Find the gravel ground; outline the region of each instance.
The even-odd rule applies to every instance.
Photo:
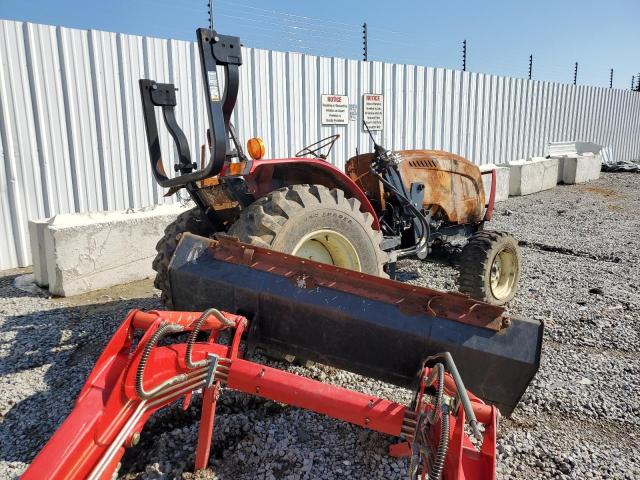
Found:
[[[539,372],[512,417],[501,421],[497,478],[640,478],[640,304],[639,241],[640,176],[632,174],[604,174],[600,180],[581,186],[563,186],[531,196],[512,198],[497,205],[492,228],[511,232],[523,244],[524,270],[520,292],[509,308],[511,314],[542,319],[546,324],[543,361]],[[394,439],[313,414],[225,390],[218,409],[211,469],[192,475],[198,400],[186,412],[172,407],[157,414],[144,430],[140,444],[126,453],[120,473],[123,478],[250,479],[319,479],[334,478],[405,479],[407,462],[388,457],[385,450]],[[11,286],[22,270],[0,272],[0,479],[17,477],[67,414],[97,356],[130,307],[158,308],[158,299],[147,281],[71,299],[48,299],[45,295],[26,293]],[[412,392],[320,365],[279,367],[402,402],[408,402]],[[455,270],[443,261],[422,262],[410,260],[401,263],[403,281],[455,291]]]

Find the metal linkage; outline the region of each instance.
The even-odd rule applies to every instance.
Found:
[[[466,389],[451,355],[449,352],[444,352],[427,358],[424,363],[428,363],[431,361],[440,359],[445,361],[447,368],[455,383],[458,394],[466,414],[469,420],[469,424],[475,436],[478,440],[482,440],[482,434],[479,429],[477,420]],[[442,364],[437,364],[442,369]],[[443,374],[439,378],[444,379]]]
[[[485,404],[479,399],[465,390],[461,378],[449,353],[445,352],[424,360],[426,364],[441,360],[432,367],[424,367],[421,376],[420,385],[413,402],[414,415],[405,417],[403,429],[407,443],[394,446],[391,453],[396,456],[410,456],[409,475],[410,480],[438,480],[442,478],[495,478],[495,431],[497,427],[498,412],[496,408]],[[475,446],[464,430],[466,420],[480,442],[480,447]],[[471,458],[478,462],[473,472],[465,471],[462,465]],[[479,422],[485,423],[484,433],[480,433]],[[428,393],[427,389],[435,387],[433,394]]]
[[[415,455],[411,462],[413,478],[445,479],[495,478],[495,437],[496,409],[486,405],[472,395],[467,396],[458,374],[445,355],[433,357],[445,361],[424,369],[414,407],[407,407],[394,402],[320,382],[243,359],[240,343],[249,323],[244,317],[210,309],[203,312],[131,312],[105,349],[77,399],[74,409],[24,474],[23,479],[103,479],[111,476],[126,448],[136,444],[145,423],[155,411],[183,397],[187,405],[194,391],[203,390],[202,407],[195,462],[195,469],[206,468],[209,464],[216,405],[223,383],[228,388],[318,413],[407,440],[389,450],[396,457]],[[458,408],[466,395],[470,407],[468,418],[485,423],[481,452],[477,451],[464,431],[466,408]],[[189,331],[188,341],[164,346],[159,343],[166,336]],[[218,331],[233,329],[232,339],[229,346],[217,343]],[[132,350],[134,330],[144,330],[143,336]],[[199,332],[210,331],[208,341],[196,342]]]
[[[444,398],[444,390],[445,370],[442,363],[438,363],[431,369],[425,369],[414,402],[418,417],[415,434],[411,445],[412,454],[409,469],[409,475],[410,479],[424,478],[428,477],[429,480],[437,480],[441,478],[445,458],[448,450],[449,440],[449,416],[447,406],[443,404]],[[430,448],[429,433],[432,427],[439,423],[440,433],[436,448]],[[437,388],[431,404],[427,409],[425,389],[432,387],[437,381]],[[418,473],[420,463],[422,463],[422,471]],[[432,458],[431,467],[426,468]]]
[[[186,345],[157,346],[161,338],[171,333],[190,331],[201,312],[144,312],[133,309],[115,333],[96,363],[77,399],[72,412],[33,461],[22,477],[28,479],[61,479],[110,478],[127,446],[135,444],[146,421],[157,410],[174,402],[183,396],[188,401],[192,392],[204,387],[207,374],[207,366],[195,369],[185,368]],[[192,353],[196,359],[212,354],[219,356],[223,361],[216,367],[215,382],[226,381],[231,360],[238,354],[239,337],[234,347],[229,347],[213,343],[193,345]],[[215,316],[208,316],[201,326],[202,330],[217,331],[227,327],[232,320],[240,337],[246,326],[246,318],[226,313],[224,321]],[[144,334],[136,347],[132,348],[136,330],[143,330]]]

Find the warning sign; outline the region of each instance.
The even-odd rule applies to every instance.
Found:
[[[344,125],[348,124],[349,118],[349,107],[348,96],[340,95],[322,95],[321,114],[321,123],[327,125]]]
[[[384,109],[383,94],[363,94],[363,119],[371,131],[379,131],[383,129],[384,115]]]

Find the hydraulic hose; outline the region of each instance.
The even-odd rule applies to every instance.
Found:
[[[201,329],[203,324],[209,316],[213,315],[224,325],[231,327],[235,326],[234,322],[228,319],[218,310],[214,308],[211,308],[204,311],[198,319],[194,322],[192,330],[187,340],[185,355],[185,362],[188,368],[192,369],[205,366],[210,362],[206,359],[197,362],[193,362],[192,355],[193,346]]]
[[[371,169],[372,173],[377,176],[379,180],[401,200],[414,214],[422,226],[420,234],[420,239],[416,247],[406,249],[398,250],[398,254],[410,254],[421,250],[427,242],[429,237],[431,236],[429,223],[424,217],[421,211],[413,205],[411,201],[402,193],[397,190],[394,186],[375,170]]]
[[[443,405],[445,367],[443,363],[437,362],[424,382],[425,389],[437,383],[437,388],[432,411],[425,417],[429,424],[434,425],[440,418],[440,432],[438,448],[428,473],[428,480],[441,480],[449,445],[450,421],[447,405]],[[444,360],[447,369],[453,378],[462,404],[473,432],[477,439],[482,439],[475,415],[462,380],[452,357],[448,351],[426,358],[425,363],[435,360]],[[425,448],[415,441],[409,471],[409,479],[416,479],[420,455],[423,459],[423,462],[427,461]],[[418,392],[414,401],[414,408],[418,408],[417,401]],[[419,422],[418,427],[422,432],[422,426]]]
[[[445,405],[443,407],[444,385],[444,380],[445,370],[442,363],[437,363],[431,371],[430,375],[425,382],[425,387],[429,387],[437,381],[437,391],[433,406],[433,409],[427,417],[427,421],[432,425],[440,419],[441,424],[440,431],[440,435],[437,452],[428,476],[429,480],[440,480],[444,466],[446,455],[448,450],[449,436],[449,416]]]
[[[441,424],[440,437],[437,452],[428,474],[429,480],[439,480],[441,477],[448,448],[449,436],[449,417],[445,406],[443,406],[445,369],[442,363],[437,363],[433,368],[424,383],[425,388],[431,387],[437,381],[436,393],[433,403],[433,410],[420,420],[417,427],[417,434],[421,437],[419,441],[414,441],[413,449],[409,469],[409,478],[413,480],[418,478],[418,469],[420,456],[425,463],[428,459],[428,451],[426,447],[428,440],[425,434],[423,421],[426,420],[429,425],[434,425],[440,418]],[[417,408],[417,396],[414,400],[414,408]]]
[[[169,386],[173,385],[186,379],[186,375],[179,375],[167,380],[149,391],[145,391],[143,383],[144,379],[144,373],[151,351],[162,338],[169,333],[177,333],[183,331],[183,327],[179,325],[170,323],[162,322],[160,326],[154,333],[146,345],[141,356],[140,361],[137,368],[135,382],[135,387],[137,395],[143,400],[147,400],[151,398],[159,391]]]
[[[432,412],[427,417],[428,423],[433,424],[437,421],[441,411],[444,393],[444,367],[441,363],[437,363],[431,372],[425,383],[425,388],[432,386],[437,379],[437,389]]]
[[[456,388],[470,426],[473,431],[474,435],[478,440],[482,440],[483,436],[479,429],[476,417],[465,387],[461,377],[450,353],[448,352],[444,352],[429,357],[425,360],[425,364],[433,360],[444,360],[447,366],[447,369],[453,378],[456,386]]]
[[[444,467],[449,444],[449,416],[446,407],[443,407],[441,418],[440,434],[438,448],[435,458],[433,462],[428,476],[429,480],[440,480],[441,478]]]

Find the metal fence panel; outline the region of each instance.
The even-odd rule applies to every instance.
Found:
[[[0,269],[31,264],[26,220],[63,213],[132,208],[172,201],[151,177],[137,80],[143,77],[176,84],[179,89],[176,116],[189,140],[194,160],[200,162],[208,121],[196,43],[88,30],[81,30],[2,20],[0,24],[0,198]],[[628,91],[536,81],[428,67],[310,56],[298,53],[244,48],[240,90],[233,121],[240,138],[263,137],[269,157],[288,157],[307,144],[336,133],[342,136],[328,159],[342,169],[349,156],[370,150],[370,138],[361,126],[364,93],[384,94],[384,130],[373,132],[377,141],[392,149],[415,148],[445,149],[466,157],[478,164],[499,163],[543,154],[547,141],[586,140],[611,146],[616,159],[625,160],[640,157],[640,94]],[[348,125],[321,125],[321,94],[347,95],[354,112]],[[175,146],[165,129],[161,129],[160,140],[169,173],[176,158]]]
[[[22,24],[11,22],[2,22],[0,49],[2,60],[2,70],[0,74],[1,134],[3,142],[3,166],[6,177],[6,189],[2,203],[7,206],[11,220],[11,226],[12,238],[8,238],[0,247],[3,251],[2,258],[12,258],[19,265],[28,265],[30,261],[26,223],[28,218],[37,218],[45,215],[44,198],[44,186],[40,175],[41,171],[37,143],[31,98],[29,77]],[[0,268],[10,268],[16,263],[4,263]]]
[[[0,171],[0,265],[18,265],[18,259],[16,253],[16,245],[14,240],[13,225],[13,218],[11,206],[9,202],[10,196],[8,189],[8,181],[6,169],[2,168]],[[0,135],[0,158],[4,164],[5,160],[4,147],[4,140]]]

